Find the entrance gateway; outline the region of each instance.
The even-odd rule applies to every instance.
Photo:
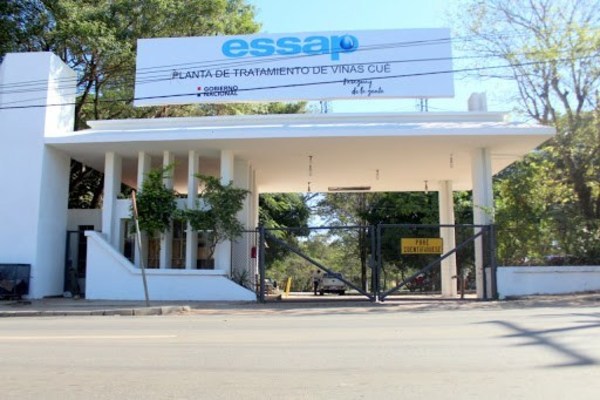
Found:
[[[25,91],[4,91],[0,98],[0,167],[9,172],[0,176],[0,186],[19,189],[14,195],[1,198],[0,262],[31,264],[30,298],[63,294],[66,232],[84,225],[94,227],[87,233],[85,297],[92,299],[143,300],[139,263],[145,252],[127,257],[127,222],[130,217],[130,199],[120,197],[121,183],[137,189],[150,168],[175,163],[174,177],[165,183],[181,194],[179,207],[194,206],[199,188],[194,173],[210,174],[251,192],[238,218],[249,231],[258,224],[258,194],[269,192],[301,192],[307,190],[307,159],[312,156],[314,170],[309,182],[313,192],[326,192],[332,188],[368,187],[372,191],[421,191],[439,191],[440,225],[454,225],[453,190],[473,190],[475,226],[489,226],[492,204],[492,176],[555,134],[551,128],[507,121],[505,113],[487,112],[484,95],[472,95],[467,112],[439,113],[254,115],[246,116],[89,121],[90,129],[73,132],[73,103],[75,74],[55,56],[48,53],[8,54],[0,66],[0,85],[21,85],[27,82],[47,82],[48,89],[44,96],[31,96]],[[354,98],[450,97],[454,94],[451,74],[439,74],[452,68],[447,29],[362,32],[345,32],[147,40],[140,41],[136,85],[136,102],[139,106],[172,103]],[[220,245],[207,268],[201,268],[202,238],[185,228],[163,235],[158,244],[157,268],[147,272],[151,300],[256,300],[256,294],[229,279],[242,269],[253,277],[258,271],[258,259],[251,257],[252,242],[244,240]],[[67,210],[69,159],[75,159],[104,173],[104,200],[102,210]],[[456,296],[456,285],[451,284],[456,264],[451,253],[441,261],[442,291],[448,297]],[[484,298],[485,248],[474,246],[478,298]],[[438,229],[443,242],[443,256],[459,244],[452,230]],[[206,54],[207,61],[198,60],[198,54]],[[426,40],[430,46],[416,45]]]
[[[304,287],[304,292],[310,292],[315,274],[320,281],[314,291],[323,295],[327,288],[320,288],[323,280],[333,277],[340,282],[333,292],[343,294],[347,291],[363,297],[373,301],[384,301],[399,293],[432,294],[441,293],[443,297],[450,298],[456,297],[456,288],[460,289],[461,299],[472,288],[474,268],[474,250],[478,247],[483,250],[483,300],[497,297],[495,233],[493,225],[378,224],[365,226],[341,226],[294,228],[259,228],[256,237],[256,245],[259,249],[259,279],[257,286],[259,301],[264,302],[271,299],[305,299],[307,296],[289,295],[292,278],[282,283],[282,289],[275,291],[267,270],[269,254],[284,250],[296,256],[305,263],[291,262],[298,269],[304,269],[308,267],[314,271],[309,282],[296,283],[296,287]],[[354,245],[365,248],[359,251],[364,257],[362,271],[347,266],[347,258],[326,262],[322,252],[315,255],[305,250],[309,245],[302,247],[287,243],[279,237],[284,233],[298,231],[305,243],[310,242],[312,236],[332,238],[359,233],[356,243],[344,243],[342,250],[352,254]],[[455,247],[443,246],[442,239],[425,237],[436,235],[448,236],[444,232],[456,236]],[[448,276],[448,272],[443,270],[449,263],[455,275]],[[334,240],[331,245],[336,245]]]

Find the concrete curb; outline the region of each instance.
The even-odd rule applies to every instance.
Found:
[[[0,311],[0,318],[11,317],[42,317],[65,316],[140,316],[163,315],[177,314],[183,312],[189,312],[192,307],[185,305],[183,306],[166,306],[131,308],[100,309],[86,310],[31,310],[9,311]]]

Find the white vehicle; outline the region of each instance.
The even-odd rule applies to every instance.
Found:
[[[344,295],[347,289],[346,285],[340,278],[343,276],[339,273],[325,273],[321,279],[318,289],[320,295],[324,295],[324,293],[337,293],[340,295]]]

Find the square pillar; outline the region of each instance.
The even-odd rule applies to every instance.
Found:
[[[440,181],[438,197],[439,205],[439,221],[440,225],[454,225],[455,221],[452,182],[453,181]],[[457,296],[457,276],[456,253],[454,253],[441,262],[441,283],[442,297],[447,298],[453,298]],[[440,227],[440,236],[443,241],[443,250],[444,254],[450,251],[456,247],[455,232],[455,228],[445,227]]]
[[[229,277],[231,274],[231,241],[225,241],[218,244],[215,250],[215,268],[226,272]],[[234,156],[232,150],[222,150],[221,153],[220,173],[221,177],[221,183],[225,185],[234,180]]]
[[[472,155],[472,173],[473,195],[473,221],[475,225],[488,225],[492,223],[493,207],[494,207],[493,196],[492,177],[491,156],[488,148],[479,148],[474,151]],[[486,291],[484,289],[484,264],[483,241],[481,237],[475,240],[475,258],[477,298],[484,299]],[[474,233],[477,233],[482,229],[476,228]],[[488,289],[487,293],[489,297],[491,292]],[[487,282],[489,286],[490,281],[488,278]]]
[[[172,245],[173,235],[171,227],[170,229],[162,233],[161,237],[160,250],[159,268],[164,269],[171,266],[172,254]],[[173,167],[169,176],[163,179],[163,183],[166,188],[173,189],[173,184],[174,166],[175,158],[173,153],[169,151],[164,151],[163,156],[163,168],[172,165]]]
[[[188,209],[194,209],[196,206],[198,195],[198,180],[195,175],[199,173],[199,154],[194,150],[190,150],[188,154],[188,184],[187,205]],[[197,269],[198,239],[198,233],[192,229],[191,223],[187,222],[186,241],[186,263],[185,265],[186,269]]]
[[[107,152],[105,155],[104,182],[103,206],[102,211],[102,232],[105,236],[107,240],[115,249],[119,249],[119,237],[118,235],[120,227],[116,220],[116,203],[117,197],[120,192],[122,167],[122,158],[114,152]]]
[[[138,191],[142,188],[143,182],[145,178],[150,171],[151,167],[151,156],[147,153],[143,152],[139,152],[138,155],[137,180],[137,189]],[[148,237],[146,233],[142,231],[141,236],[141,253],[136,244],[135,259],[135,265],[139,268],[143,259],[146,263],[143,265],[147,266],[148,252]]]
[[[2,142],[0,146],[0,187],[2,191],[0,198],[0,263],[31,264],[28,299],[35,299],[64,294],[65,253],[69,183],[69,155],[46,144],[45,138],[58,136],[73,131],[77,75],[56,56],[48,52],[29,53],[7,53],[0,64],[0,127],[0,135]],[[32,94],[31,90],[9,90],[10,86],[17,89],[24,82],[35,82],[40,91]]]

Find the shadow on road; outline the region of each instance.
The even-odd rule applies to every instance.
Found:
[[[552,334],[569,332],[587,329],[600,329],[600,323],[594,323],[590,324],[587,320],[584,325],[568,326],[557,328],[538,330],[533,330],[527,329],[512,322],[495,320],[486,322],[484,324],[493,324],[505,328],[513,333],[501,336],[504,338],[522,338],[529,339],[525,342],[518,345],[523,346],[533,345],[542,346],[555,352],[565,357],[568,361],[564,363],[547,366],[552,368],[585,366],[598,365],[599,361],[566,346],[547,336]]]

